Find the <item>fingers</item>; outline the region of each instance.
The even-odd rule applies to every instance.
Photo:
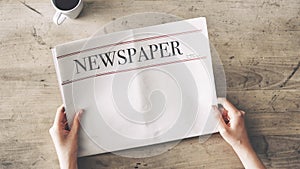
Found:
[[[70,133],[71,135],[76,136],[77,136],[80,126],[80,122],[79,122],[81,115],[83,112],[83,110],[80,110],[77,114],[76,112],[75,118],[74,116],[72,127]]]
[[[218,100],[228,112],[229,117],[235,116],[234,115],[235,113],[240,111],[225,98],[218,98]]]
[[[65,111],[64,109],[64,105],[61,105],[57,110],[53,126],[57,127],[61,127],[62,126],[61,124],[64,120],[65,116],[64,111]]]
[[[51,138],[54,132],[54,130],[52,126],[49,130],[49,132],[51,136]]]
[[[219,116],[218,131],[222,134],[227,132],[228,128],[228,127],[223,118],[221,114]]]
[[[246,114],[244,111],[240,111],[244,117],[245,113]]]
[[[213,105],[212,107],[214,114],[215,112],[215,117],[219,117],[220,112],[221,113],[217,106],[215,105]]]
[[[225,122],[223,118],[222,114],[218,108],[216,107],[218,106],[213,106],[213,110],[216,112],[217,112],[218,119],[219,121],[218,126],[218,130],[220,133],[224,133],[227,129],[228,127]]]

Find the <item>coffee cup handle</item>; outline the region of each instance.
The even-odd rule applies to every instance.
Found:
[[[66,18],[66,16],[60,12],[58,11],[56,11],[55,15],[53,17],[53,22],[57,25],[59,25],[63,23]]]

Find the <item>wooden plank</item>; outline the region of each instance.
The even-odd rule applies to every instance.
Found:
[[[220,136],[215,134],[209,138],[209,140],[200,144],[198,138],[186,139],[174,148],[167,152],[158,156],[148,158],[134,159],[117,156],[111,153],[98,156],[87,157],[79,159],[80,167],[89,169],[90,168],[160,168],[210,168],[243,168],[239,160],[236,160],[236,156],[232,149],[220,138]],[[299,135],[286,135],[285,137],[279,136],[263,136],[251,137],[252,144],[264,163],[269,168],[297,168],[300,166],[299,161],[299,154],[297,150],[300,140]],[[231,158],[235,156],[234,160]]]
[[[58,168],[58,163],[55,151],[51,140],[48,131],[53,121],[56,107],[61,104],[61,100],[51,55],[50,48],[58,44],[91,36],[95,32],[103,25],[120,17],[137,12],[165,12],[185,18],[191,18],[201,16],[207,16],[210,41],[218,52],[224,65],[228,84],[228,97],[238,108],[247,111],[246,119],[250,137],[256,151],[268,168],[300,168],[299,163],[300,111],[299,107],[300,99],[300,73],[299,69],[300,55],[299,51],[300,37],[300,1],[296,0],[285,1],[275,0],[247,0],[243,1],[235,0],[226,1],[222,0],[201,1],[191,0],[185,0],[171,1],[167,0],[145,1],[109,0],[111,1],[85,0],[84,10],[78,20],[67,20],[62,26],[57,26],[52,23],[52,18],[54,11],[49,0],[31,0],[21,1],[1,0],[0,5],[0,79],[1,83],[0,94],[0,168],[6,169],[19,168]],[[120,157],[109,153],[103,155],[81,158],[79,163],[81,168],[242,168],[241,163],[232,150],[216,133],[204,143],[200,144],[197,138],[187,139],[171,150],[161,155],[149,158],[135,159]]]

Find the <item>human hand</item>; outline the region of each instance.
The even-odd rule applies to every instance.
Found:
[[[78,138],[77,140],[78,135],[78,131],[80,127],[79,120],[80,117],[82,113],[82,111],[78,112],[75,116],[73,122],[71,130],[69,130],[65,112],[63,105],[61,105],[57,110],[53,126],[49,129],[49,132],[54,143],[55,148],[57,153],[61,169],[76,169],[77,167],[77,151],[78,145],[77,147]]]
[[[243,145],[248,146],[246,145],[250,144],[249,140],[245,126],[244,121],[245,112],[239,110],[234,106],[226,99],[221,98],[223,99],[218,99],[218,101],[222,104],[220,105],[224,106],[216,110],[220,112],[218,129],[221,135],[227,143],[228,143],[233,147]]]
[[[229,143],[232,147],[240,159],[246,169],[265,169],[264,165],[260,160],[256,153],[253,149],[249,140],[246,129],[244,120],[245,112],[240,110],[239,110],[229,102],[226,98],[221,98],[223,99],[218,99],[221,104],[222,104],[223,108],[218,109],[217,107],[214,107],[215,111],[219,111],[219,122],[218,129],[221,135],[227,143]]]

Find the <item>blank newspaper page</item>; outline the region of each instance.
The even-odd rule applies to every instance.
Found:
[[[83,108],[84,112],[80,120],[81,128],[79,134],[79,149],[78,156],[84,156],[128,149],[161,143],[214,133],[218,122],[212,110],[212,106],[217,104],[214,78],[206,22],[205,17],[201,17],[182,21],[118,32],[101,36],[97,36],[56,46],[52,51],[59,84],[65,107],[68,121],[70,126],[76,112]]]

